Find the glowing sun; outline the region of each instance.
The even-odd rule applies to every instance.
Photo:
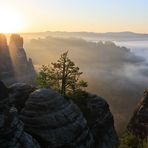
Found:
[[[20,32],[22,30],[24,23],[23,24],[23,19],[16,11],[9,8],[10,9],[6,8],[8,9],[4,8],[1,8],[3,9],[0,9],[0,33],[13,33]]]

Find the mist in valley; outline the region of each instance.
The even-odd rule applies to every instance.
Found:
[[[114,115],[115,121],[116,126],[119,132],[121,127],[125,127],[130,118],[137,103],[139,101],[143,94],[144,89],[148,87],[148,64],[145,58],[137,55],[128,48],[124,47],[118,46],[112,42],[108,41],[104,42],[94,42],[86,40],[80,38],[64,37],[53,37],[49,36],[47,37],[38,38],[34,39],[30,39],[26,38],[25,47],[28,56],[32,58],[35,66],[38,71],[42,64],[46,65],[57,60],[59,58],[60,54],[66,51],[69,51],[69,56],[73,62],[74,61],[76,65],[80,67],[80,69],[83,73],[83,78],[88,82],[88,86],[87,90],[92,93],[98,94],[98,95],[103,97],[107,100]]]

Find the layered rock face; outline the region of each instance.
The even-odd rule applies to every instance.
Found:
[[[93,148],[94,146],[94,142],[93,137],[87,126],[87,123],[79,109],[75,104],[70,101],[68,101],[61,96],[57,93],[50,89],[39,89],[31,94],[29,98],[26,103],[25,107],[22,112],[21,114],[21,118],[25,125],[25,127],[26,131],[35,137],[40,143],[43,148],[49,147],[54,148]]]
[[[116,148],[118,145],[118,138],[114,126],[114,122],[113,117],[109,109],[109,106],[106,101],[102,98],[88,93],[84,93],[84,101],[82,98],[78,98],[78,102],[77,103],[81,109],[81,112],[75,103],[71,101],[64,98],[61,95],[50,89],[38,89],[34,92],[35,88],[29,85],[22,83],[13,84],[13,85],[7,89],[3,84],[0,85],[1,89],[0,90],[1,97],[0,102],[0,147],[4,148],[9,146],[11,148],[20,148],[20,143],[26,148],[39,148],[39,144],[41,148],[107,148]],[[19,117],[17,114],[17,109],[18,111]],[[7,96],[9,91],[9,97]],[[18,141],[15,140],[18,139]]]
[[[0,34],[0,78],[3,79],[8,79],[13,78],[14,80],[14,74],[13,67],[10,55],[9,50],[7,43],[7,40],[5,36],[6,35]]]
[[[0,34],[0,78],[6,83],[11,84],[15,82],[33,82],[35,78],[36,74],[33,64],[31,59],[28,60],[24,49],[23,46],[23,38],[20,37],[20,35],[16,34],[11,35],[10,40],[9,46],[8,46],[6,37],[2,34]]]
[[[87,93],[84,93],[83,99],[82,97],[80,102],[78,99],[78,102],[76,101],[84,115],[88,123],[88,125],[93,135],[95,141],[95,145],[100,148],[117,148],[119,144],[118,136],[114,127],[114,121],[112,113],[110,111],[109,106],[105,100],[105,99],[102,98],[96,95]]]
[[[128,125],[128,130],[137,136],[143,138],[147,138],[148,136],[148,90],[146,90],[145,89],[144,96],[138,104],[130,121]]]
[[[109,106],[106,101],[102,98],[98,96],[89,94],[87,100],[88,98],[87,107],[91,114],[91,121],[89,121],[89,125],[93,135],[94,135],[95,140],[97,145],[99,145],[100,148],[117,148],[119,143],[118,138],[116,131],[114,127],[114,121],[112,113],[110,111]]]
[[[4,112],[0,112],[0,147],[3,148],[23,148],[21,147],[28,148],[40,148],[39,144],[38,143],[35,139],[33,139],[31,135],[30,135],[25,132],[24,131],[24,125],[17,117],[16,112],[14,108],[9,109],[11,110],[4,110]]]

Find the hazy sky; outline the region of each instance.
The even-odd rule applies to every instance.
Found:
[[[124,31],[128,31],[141,32],[148,33],[148,0],[0,0],[0,8],[7,8],[4,10],[10,10],[9,13],[10,17],[6,22],[10,22],[10,26],[12,22],[13,22],[13,18],[12,14],[17,14],[20,16],[14,20],[20,21],[18,20],[21,16],[21,23],[17,23],[22,25],[21,27],[19,26],[21,32],[28,32],[45,31],[49,30],[54,31],[82,31],[105,32]],[[5,12],[1,12],[5,17]]]

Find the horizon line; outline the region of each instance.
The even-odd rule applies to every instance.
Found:
[[[102,32],[97,32],[91,31],[93,32],[89,31],[64,31],[66,30],[60,31],[56,31],[58,30],[52,31],[48,30],[46,31],[40,31],[26,32],[17,32],[9,33],[5,33],[1,32],[3,33],[0,32],[0,34],[4,34],[8,35],[13,34],[28,34],[43,33],[54,32],[58,32],[73,33],[89,33],[100,34],[115,33],[131,33],[138,34],[147,35],[148,33],[147,32],[145,33],[141,32],[127,31],[116,31]]]

